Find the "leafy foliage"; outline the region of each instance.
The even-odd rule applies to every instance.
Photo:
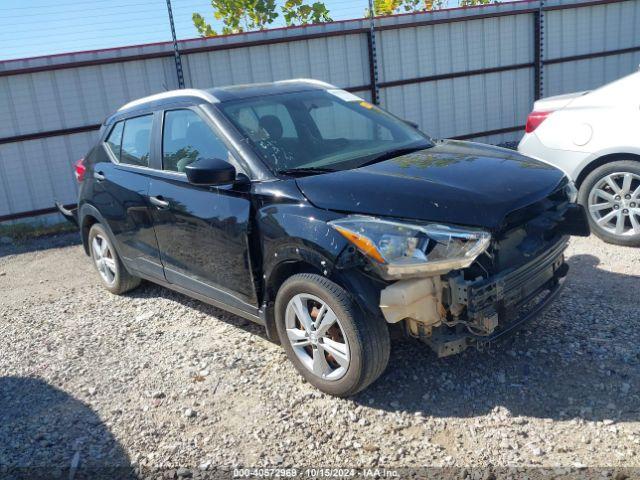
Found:
[[[279,16],[277,9],[276,0],[210,0],[214,13],[214,18],[223,22],[222,34],[229,34],[255,30],[263,30],[273,23]],[[286,25],[302,25],[312,23],[320,23],[332,21],[328,10],[322,1],[317,1],[308,5],[305,0],[287,0],[281,9]],[[193,13],[192,20],[199,34],[203,37],[217,36],[218,34],[200,13]]]
[[[304,3],[304,0],[287,0],[282,8],[283,15],[287,26],[296,25],[304,25],[309,24],[331,22],[332,19],[324,3],[317,1],[310,5]]]
[[[499,3],[498,1],[494,0],[460,0],[460,6],[468,6],[485,5],[493,3]]]
[[[222,20],[223,24],[222,34],[226,34],[237,33],[252,30],[261,30],[265,28],[275,20],[278,16],[275,0],[211,0],[215,19]],[[193,13],[192,18],[194,25],[201,36],[205,37],[219,35],[204,18],[203,16],[197,13]]]
[[[446,8],[448,5],[448,0],[373,0],[374,15],[381,16],[402,13],[428,11]],[[494,3],[499,3],[499,0],[460,0],[459,5],[463,7],[489,4]],[[368,17],[369,13],[367,10],[366,14]]]
[[[192,18],[194,25],[202,37],[208,37],[215,36],[218,34],[212,29],[211,25],[206,22],[203,16],[198,13],[193,13]]]

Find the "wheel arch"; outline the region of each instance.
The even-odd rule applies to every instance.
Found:
[[[332,264],[317,257],[317,261],[306,259],[291,259],[280,262],[272,269],[271,273],[265,280],[265,293],[263,301],[263,317],[268,338],[279,344],[275,323],[275,315],[274,306],[277,293],[284,282],[293,275],[304,273],[316,274],[327,278],[346,290],[365,316],[383,316],[379,306],[381,288],[385,286],[383,280],[377,280],[367,275],[359,268],[355,266],[348,268],[337,268]]]
[[[81,235],[83,247],[86,255],[90,256],[90,252],[88,242],[89,233],[93,224],[100,223],[98,219],[94,216],[89,213],[82,218],[80,226],[81,231]]]
[[[311,261],[296,259],[292,259],[290,260],[286,260],[276,265],[271,272],[270,276],[265,280],[265,296],[264,300],[268,302],[275,300],[275,297],[281,285],[292,275],[304,273],[310,273],[322,275],[322,272],[319,265],[314,265]]]
[[[112,244],[117,251],[117,246],[112,232],[99,211],[91,204],[85,203],[79,209],[78,215],[82,241],[84,249],[86,254],[90,256],[90,252],[88,242],[89,232],[92,226],[97,223],[101,224],[110,238]]]
[[[575,182],[577,187],[579,188],[590,173],[596,169],[604,165],[615,161],[628,160],[640,162],[640,154],[620,152],[618,153],[612,153],[601,155],[587,164],[578,175]]]
[[[284,258],[272,267],[266,275],[265,273],[262,303],[262,314],[268,339],[279,345],[279,338],[276,330],[274,305],[276,296],[278,291],[284,282],[293,275],[303,273],[310,273],[323,275],[326,270],[321,269],[323,260],[317,254],[312,256]]]

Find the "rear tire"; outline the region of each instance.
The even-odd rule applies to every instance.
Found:
[[[91,227],[88,237],[89,248],[94,265],[98,272],[103,285],[113,294],[122,294],[136,288],[141,283],[141,279],[132,275],[127,271],[115,249],[108,234],[101,224],[97,223]]]
[[[597,168],[586,177],[579,188],[579,202],[586,210],[592,232],[604,241],[612,244],[636,247],[640,246],[640,162],[631,160],[623,160],[608,163]]]
[[[280,340],[290,360],[301,375],[316,388],[328,394],[343,397],[353,395],[369,386],[384,372],[390,356],[390,339],[386,322],[381,318],[365,318],[361,310],[346,290],[323,276],[314,274],[297,274],[288,279],[279,289],[275,303],[276,326]],[[300,317],[306,317],[307,327],[300,321]]]

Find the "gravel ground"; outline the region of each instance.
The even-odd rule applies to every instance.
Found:
[[[279,347],[266,340],[261,328],[235,316],[149,283],[120,298],[107,293],[99,284],[98,277],[73,235],[37,240],[21,246],[0,245],[0,337],[3,341],[0,365],[0,477],[15,467],[34,467],[32,472],[78,477],[92,468],[123,467],[157,473],[157,478],[204,475],[219,467],[293,466],[424,467],[452,466],[469,468],[530,467],[568,468],[574,472],[587,467],[610,468],[604,474],[626,479],[619,469],[640,467],[640,311],[640,250],[609,246],[594,238],[572,240],[569,252],[570,274],[566,290],[546,314],[515,337],[483,352],[472,350],[441,360],[416,341],[393,341],[390,368],[373,386],[353,399],[336,399],[320,393],[302,381]]]

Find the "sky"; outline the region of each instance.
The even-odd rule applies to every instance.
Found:
[[[171,40],[166,4],[165,0],[0,0],[0,60],[31,57],[60,53],[166,41]],[[178,39],[194,38],[198,36],[191,19],[193,12],[201,13],[216,27],[210,0],[172,0],[172,4]],[[324,0],[334,20],[361,18],[367,6],[368,0]],[[276,21],[273,26],[283,26],[282,21]],[[282,4],[284,0],[278,0],[278,4]]]

